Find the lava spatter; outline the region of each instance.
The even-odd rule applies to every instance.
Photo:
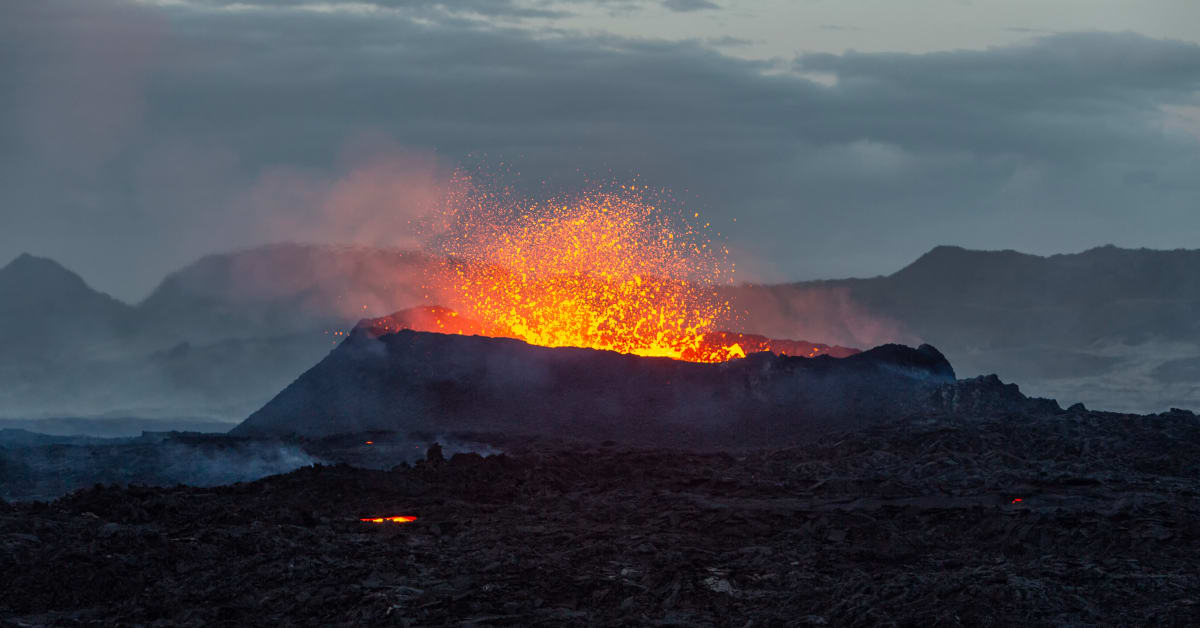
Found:
[[[466,185],[467,192],[455,196],[447,211],[447,235],[442,242],[447,261],[441,278],[463,316],[506,331],[508,335],[536,345],[583,347],[700,362],[718,362],[746,355],[739,345],[706,341],[717,322],[729,319],[730,303],[719,296],[716,286],[732,281],[732,266],[727,264],[727,249],[713,244],[704,227],[693,226],[680,212],[674,212],[648,200],[644,190],[633,186],[614,186],[569,199],[521,205],[507,201],[511,195],[486,194]]]

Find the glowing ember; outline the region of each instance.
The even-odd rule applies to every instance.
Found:
[[[596,192],[578,199],[517,207],[499,195],[468,192],[455,199],[450,208],[444,248],[449,260],[444,274],[458,309],[467,318],[499,331],[490,335],[506,335],[537,345],[586,347],[646,356],[658,356],[700,362],[717,362],[746,355],[739,343],[707,341],[717,322],[729,319],[730,304],[718,296],[716,285],[732,280],[732,268],[725,268],[726,249],[713,246],[701,229],[647,201],[642,190],[622,185],[619,190]]]
[[[377,523],[383,523],[387,522],[394,523],[409,523],[417,520],[417,516],[392,516],[390,517],[366,518],[360,518],[360,522]]]

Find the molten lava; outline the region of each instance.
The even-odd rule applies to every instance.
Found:
[[[484,324],[461,315],[457,312],[441,306],[423,306],[399,311],[389,316],[371,319],[370,328],[376,336],[405,329],[447,334],[464,335],[475,335],[495,337],[515,337],[506,329]]]
[[[511,333],[494,329],[488,329],[482,324],[441,306],[421,306],[398,311],[390,315],[361,321],[358,328],[372,337],[376,337],[404,330],[460,335],[473,335],[515,338]],[[718,349],[735,345],[750,353],[767,351],[783,355],[806,357],[828,356],[840,359],[861,352],[857,349],[802,340],[775,339],[760,335],[722,331],[706,333],[703,344]]]
[[[700,228],[646,200],[645,191],[622,185],[619,190],[596,192],[577,199],[516,207],[498,195],[469,192],[456,198],[450,208],[444,247],[447,259],[443,280],[463,318],[486,330],[482,335],[509,336],[537,345],[586,347],[644,356],[659,356],[698,362],[715,362],[746,356],[739,343],[709,340],[717,322],[729,319],[730,304],[719,296],[715,286],[732,281],[732,266],[726,269],[727,249],[715,247],[704,233],[711,225]]]
[[[409,523],[417,520],[417,516],[391,516],[389,517],[365,518],[360,519],[361,522],[376,523],[383,523],[387,522],[394,523]]]

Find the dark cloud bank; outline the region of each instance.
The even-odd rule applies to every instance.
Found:
[[[938,243],[1050,253],[1107,243],[1168,248],[1191,245],[1199,234],[1196,119],[1186,117],[1200,84],[1200,46],[1124,33],[1052,34],[1015,47],[927,54],[801,54],[789,69],[728,57],[699,42],[677,43],[531,29],[529,20],[572,10],[572,4],[376,2],[377,10],[322,12],[297,9],[298,2],[260,1],[234,11],[215,1],[160,7],[113,2],[5,2],[0,11],[0,93],[0,260],[29,249],[79,269],[92,284],[129,300],[143,296],[166,269],[206,253],[285,239],[404,245],[404,220],[376,222],[366,212],[403,215],[412,200],[405,191],[432,184],[440,171],[461,163],[501,164],[528,185],[570,186],[585,177],[632,177],[672,188],[680,199],[726,226],[742,267],[773,280],[888,273]],[[363,175],[372,192],[340,223],[323,211],[341,204]],[[671,2],[674,9],[706,9],[707,2]],[[835,77],[832,85],[807,79],[815,75]]]

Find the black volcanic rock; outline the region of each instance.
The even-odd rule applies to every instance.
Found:
[[[1182,413],[1148,417],[1082,412],[1054,417],[934,417],[918,422],[900,420],[825,436],[803,447],[707,454],[599,446],[548,447],[540,442],[487,457],[457,454],[443,464],[402,465],[385,472],[347,465],[306,467],[290,473],[223,487],[168,486],[88,487],[50,503],[0,503],[0,626],[251,626],[906,626],[1200,626],[1200,570],[1200,420]],[[250,449],[240,438],[183,438],[199,453]],[[417,516],[408,524],[361,522],[360,517]]]
[[[1031,398],[1022,394],[1015,383],[1004,384],[997,375],[993,374],[958,381],[954,384],[940,388],[934,394],[931,401],[931,409],[936,409],[950,415],[961,415],[992,416],[1010,414],[1022,414],[1045,415],[1059,414],[1063,412],[1056,400],[1040,398]],[[1072,408],[1081,411],[1086,411],[1082,404],[1075,404]]]
[[[762,353],[725,363],[703,364],[585,349],[537,347],[517,340],[404,331],[379,336],[361,325],[332,353],[230,433],[243,436],[294,435],[310,437],[375,430],[444,432],[493,432],[670,446],[705,445],[773,445],[804,440],[828,429],[925,411],[932,392],[955,381],[952,367],[935,348],[887,345],[845,358],[799,358]]]

